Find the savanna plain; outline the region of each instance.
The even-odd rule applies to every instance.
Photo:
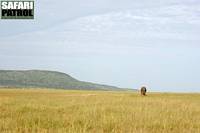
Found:
[[[35,132],[43,133],[61,133],[65,132],[70,133],[200,133],[200,93],[148,93],[147,96],[141,96],[139,92],[125,91],[92,91],[70,90],[40,89],[14,89],[16,88],[8,89],[2,88],[0,91],[0,133],[37,133]]]

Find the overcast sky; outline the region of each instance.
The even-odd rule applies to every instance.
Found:
[[[67,73],[80,80],[106,84],[122,87],[134,88],[138,88],[142,85],[146,85],[152,91],[173,91],[192,92],[196,91],[200,92],[200,0],[103,0],[62,0],[58,1],[40,0],[42,1],[35,0],[35,20],[0,20],[0,69],[35,69],[56,70]]]

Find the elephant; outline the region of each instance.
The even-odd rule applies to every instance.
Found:
[[[141,94],[141,95],[145,96],[147,91],[147,90],[145,86],[142,86],[140,90]]]

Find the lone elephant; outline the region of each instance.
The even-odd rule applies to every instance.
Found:
[[[141,95],[145,96],[147,91],[146,87],[144,85],[143,88],[142,86],[140,90],[141,94]]]

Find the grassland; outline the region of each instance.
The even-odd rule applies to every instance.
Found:
[[[26,89],[22,90],[16,89],[0,89],[0,132],[18,132],[23,133],[32,132],[57,133],[61,132],[78,133],[104,133],[102,132],[108,133],[112,132],[121,133],[185,133],[200,133],[200,94],[150,93],[146,96],[141,96],[137,93],[133,92],[119,92],[97,91],[74,91],[56,90]]]

